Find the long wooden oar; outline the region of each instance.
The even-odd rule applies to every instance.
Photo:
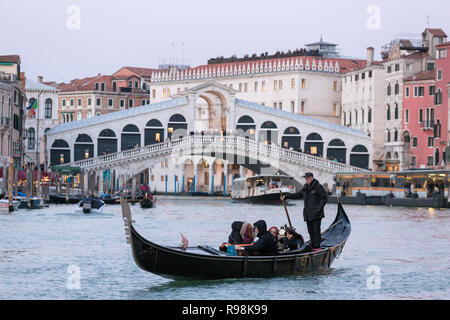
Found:
[[[293,228],[289,215],[286,204],[286,201],[284,200],[282,200],[284,207],[287,217],[289,224],[291,228],[292,230]],[[283,194],[281,190],[280,191],[280,195],[283,196]]]

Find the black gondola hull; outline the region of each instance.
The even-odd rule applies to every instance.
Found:
[[[129,217],[124,214],[127,236],[132,248],[133,257],[137,265],[144,270],[164,277],[178,279],[212,279],[235,278],[250,278],[271,277],[298,274],[318,273],[327,271],[335,259],[340,255],[351,230],[351,225],[340,203],[338,213],[333,225],[322,234],[323,239],[321,251],[304,253],[297,251],[282,253],[276,256],[263,257],[259,256],[235,257],[222,254],[206,254],[197,248],[190,248],[186,251],[176,248],[165,247],[149,241],[142,237],[135,229],[131,221],[131,212]],[[128,204],[124,202],[122,209],[126,206],[129,210]]]

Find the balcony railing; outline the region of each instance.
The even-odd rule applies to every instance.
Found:
[[[434,120],[427,120],[425,121],[420,123],[421,128],[425,131],[434,130],[435,123]]]

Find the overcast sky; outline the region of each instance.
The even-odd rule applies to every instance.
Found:
[[[35,80],[38,75],[44,75],[44,81],[53,80],[59,82],[98,74],[111,74],[122,66],[157,67],[162,58],[172,59],[174,50],[176,58],[181,59],[183,54],[181,47],[185,43],[185,56],[192,66],[207,64],[207,58],[236,55],[293,50],[320,39],[338,44],[342,55],[365,58],[368,45],[376,49],[376,59],[380,59],[380,47],[402,33],[421,33],[427,26],[427,15],[430,15],[430,27],[441,28],[450,35],[450,1],[446,0],[369,0],[323,0],[319,1],[289,0],[186,0],[182,1],[118,0],[0,0],[0,12],[2,19],[0,30],[0,54],[19,54],[27,77]]]

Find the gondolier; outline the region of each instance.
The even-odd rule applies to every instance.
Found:
[[[312,173],[309,172],[304,175],[306,182],[302,190],[302,193],[304,201],[304,208],[303,212],[304,220],[307,224],[309,235],[310,233],[311,245],[312,249],[320,249],[321,239],[321,230],[320,232],[322,218],[324,218],[324,207],[327,202],[327,197],[323,187],[314,177]]]

